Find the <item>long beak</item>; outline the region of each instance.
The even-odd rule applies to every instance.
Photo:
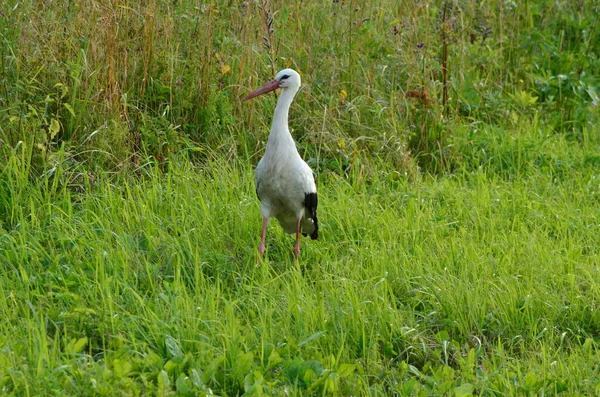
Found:
[[[242,101],[245,101],[258,96],[272,91],[278,88],[279,88],[279,82],[276,80],[272,80],[260,88],[252,92],[242,99]]]

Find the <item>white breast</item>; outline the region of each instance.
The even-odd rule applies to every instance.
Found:
[[[261,215],[265,217],[276,217],[286,232],[291,233],[295,231],[297,219],[302,218],[304,214],[305,197],[307,193],[316,193],[316,187],[311,169],[300,157],[297,152],[293,153],[286,153],[279,152],[272,154],[266,153],[257,166],[255,174],[257,193],[261,202]]]

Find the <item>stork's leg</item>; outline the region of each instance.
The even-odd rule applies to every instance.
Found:
[[[301,219],[303,218],[299,218],[297,222],[296,236],[296,240],[294,248],[294,251],[295,259],[298,260],[300,251],[300,243],[301,223]]]
[[[258,248],[259,254],[262,258],[262,256],[265,250],[265,243],[266,233],[268,221],[268,217],[263,217],[263,221],[261,235],[261,240],[260,244]]]

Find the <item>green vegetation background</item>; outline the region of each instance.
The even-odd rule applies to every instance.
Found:
[[[281,395],[591,395],[600,393],[600,247],[600,132],[599,123],[600,57],[600,5],[593,0],[563,1],[289,1],[28,1],[6,0],[0,6],[0,392],[4,395]],[[266,261],[256,264],[260,220],[251,171],[264,151],[275,95],[241,104],[239,99],[286,66],[300,71],[304,84],[292,107],[290,124],[301,153],[318,175],[322,232],[320,241],[303,240],[300,263],[293,262],[291,240],[274,223],[270,226]]]

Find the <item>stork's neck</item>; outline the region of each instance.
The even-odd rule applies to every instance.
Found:
[[[266,148],[267,152],[273,150],[280,153],[286,151],[297,152],[295,143],[289,131],[288,124],[288,119],[289,109],[297,90],[291,89],[283,89],[280,95],[277,104],[274,114],[272,125]]]

